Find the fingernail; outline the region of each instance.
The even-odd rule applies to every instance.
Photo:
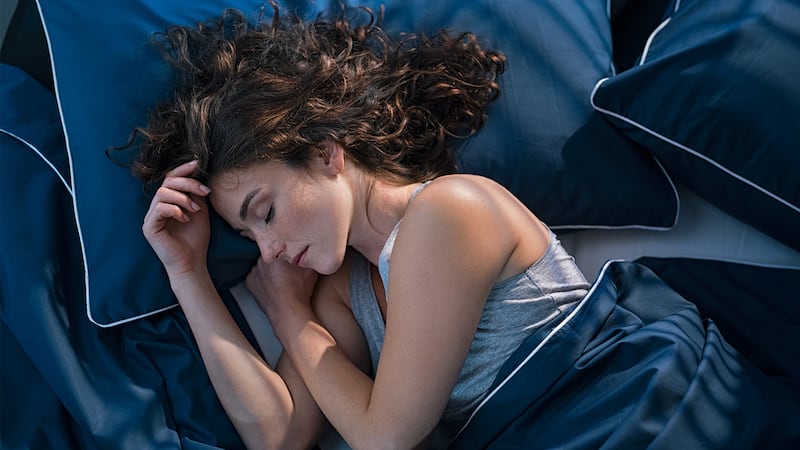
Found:
[[[198,211],[200,210],[200,206],[197,203],[193,202],[191,203],[191,207],[194,211]]]
[[[207,194],[211,192],[211,189],[210,188],[206,186],[201,184],[200,186],[200,190],[206,194]]]

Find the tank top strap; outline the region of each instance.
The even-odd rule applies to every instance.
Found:
[[[378,266],[379,272],[385,291],[388,295],[388,284],[389,264],[395,241],[402,219],[400,219],[391,232],[385,243],[379,256]],[[427,181],[417,187],[410,197],[408,203],[409,206],[417,196],[431,181]]]

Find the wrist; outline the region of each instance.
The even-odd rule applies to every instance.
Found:
[[[300,304],[289,302],[281,302],[281,304],[273,306],[268,313],[274,332],[286,348],[292,339],[292,337],[297,337],[308,324],[316,321],[313,312],[310,307]]]
[[[172,290],[177,294],[188,289],[197,289],[198,287],[213,286],[208,268],[203,266],[191,270],[181,271],[167,271],[168,277]]]

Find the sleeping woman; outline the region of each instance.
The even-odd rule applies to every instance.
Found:
[[[143,139],[133,173],[158,187],[143,223],[143,233],[165,267],[172,288],[188,320],[218,397],[248,448],[312,447],[330,424],[354,448],[445,447],[486,394],[504,362],[527,336],[566,313],[586,294],[589,285],[551,230],[500,184],[483,177],[457,173],[452,140],[472,136],[486,120],[486,106],[497,97],[506,59],[501,53],[484,48],[471,33],[389,37],[380,29],[381,14],[362,12],[368,19],[360,22],[343,15],[330,20],[305,21],[281,15],[276,6],[271,22],[252,24],[239,12],[226,11],[220,20],[191,27],[171,27],[162,34],[166,54],[181,76],[173,97],[153,110],[147,127],[136,131]],[[245,281],[270,320],[285,351],[274,371],[248,342],[224,306],[210,278],[206,261],[211,207],[233,228],[257,244],[261,255]]]

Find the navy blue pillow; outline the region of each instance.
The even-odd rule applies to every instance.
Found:
[[[112,162],[106,155],[107,148],[125,144],[134,127],[144,125],[148,110],[171,92],[172,73],[149,41],[151,34],[173,24],[191,24],[218,17],[225,7],[232,7],[256,15],[264,4],[258,0],[240,0],[183,2],[86,0],[79,2],[37,0],[51,53],[56,93],[66,138],[75,208],[85,266],[87,313],[90,320],[100,326],[113,326],[175,306],[176,302],[161,264],[142,235],[141,226],[150,201],[140,181],[132,177],[129,170]],[[212,225],[214,237],[209,248],[210,268],[220,286],[242,278],[257,255],[256,247],[235,234],[215,217]]]
[[[34,81],[29,74],[18,68],[7,64],[0,64],[0,98],[5,107],[0,117],[0,133],[17,141],[19,145],[35,153],[47,163],[67,190],[71,194],[69,163],[64,148],[62,129],[54,97],[44,86]],[[11,151],[1,146],[3,151]]]
[[[654,33],[639,66],[603,82],[593,97],[594,105],[630,137],[645,146],[663,163],[673,177],[725,211],[793,247],[800,249],[800,151],[800,8],[795,0],[735,0],[717,1],[683,0],[671,17]]]
[[[362,3],[376,10],[384,3],[386,10],[385,28],[392,33],[404,31],[436,31],[442,27],[472,31],[509,56],[508,71],[503,75],[501,99],[491,106],[489,123],[478,135],[462,144],[462,171],[484,174],[504,183],[553,228],[614,227],[670,227],[678,210],[672,185],[656,163],[625,138],[609,132],[602,121],[591,120],[590,92],[597,81],[613,73],[607,0],[575,1],[486,1],[372,0]],[[53,0],[38,0],[52,55],[55,85],[67,140],[76,212],[86,266],[87,308],[90,319],[101,326],[112,326],[176,305],[161,265],[142,236],[141,223],[150,200],[136,179],[106,158],[104,149],[125,143],[132,129],[145,123],[148,110],[169,93],[172,81],[169,70],[148,42],[149,35],[172,24],[189,24],[218,17],[224,7],[236,8],[255,16],[266,3],[260,0],[169,2],[142,0],[64,2]],[[233,232],[214,215],[209,265],[218,287],[241,281],[257,255],[257,248]],[[287,2],[293,12],[309,18],[328,7],[336,7],[340,2],[297,1]]]
[[[442,28],[472,31],[492,47],[502,50],[508,58],[507,72],[501,77],[501,97],[489,107],[489,120],[476,136],[462,143],[460,149],[461,171],[480,174],[497,180],[507,187],[552,228],[561,230],[588,228],[640,228],[667,229],[675,223],[678,205],[675,190],[659,165],[635,144],[599,120],[591,120],[593,111],[589,99],[596,82],[613,74],[611,32],[607,0],[579,1],[464,1],[395,0],[368,2],[374,5],[386,4],[385,28],[391,31],[416,30],[434,32]]]

